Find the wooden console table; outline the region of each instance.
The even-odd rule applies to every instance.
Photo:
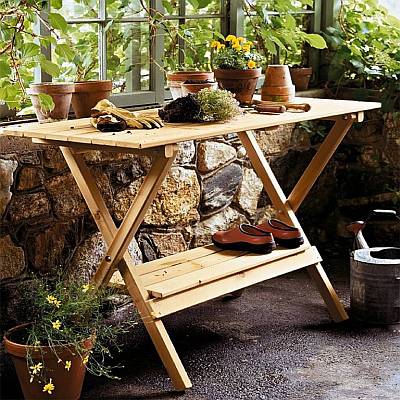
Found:
[[[311,246],[303,232],[305,243],[297,249],[278,248],[268,255],[261,255],[229,250],[222,250],[212,245],[201,247],[136,266],[127,252],[128,247],[158,191],[176,156],[179,142],[196,139],[207,139],[220,135],[237,132],[251,162],[275,208],[279,213],[279,218],[301,229],[295,214],[299,207],[353,123],[363,121],[363,110],[381,108],[379,103],[318,99],[306,99],[312,107],[308,113],[287,113],[275,115],[246,114],[227,123],[169,124],[158,130],[134,130],[115,133],[101,133],[91,126],[88,119],[65,121],[46,124],[35,123],[9,126],[0,130],[1,134],[32,138],[33,142],[59,146],[95,221],[109,248],[94,277],[96,287],[112,282],[126,287],[136,306],[161,359],[176,389],[183,390],[191,387],[191,383],[161,319],[167,315],[217,297],[283,274],[306,267],[322,296],[334,321],[342,321],[348,317],[320,263],[321,258],[316,248]],[[251,130],[316,119],[326,119],[335,121],[332,129],[288,197],[283,193]],[[119,228],[115,225],[91,173],[81,154],[93,150],[120,152],[148,155],[152,156],[152,166],[138,193]]]

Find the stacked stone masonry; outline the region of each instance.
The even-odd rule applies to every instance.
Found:
[[[0,142],[0,275],[2,288],[1,313],[2,326],[6,328],[16,322],[17,314],[12,304],[17,304],[13,290],[30,271],[45,273],[66,269],[69,273],[89,279],[105,250],[105,245],[93,222],[81,195],[58,149],[33,144],[26,139],[1,137]],[[244,222],[256,223],[275,214],[261,184],[252,168],[235,133],[207,141],[181,143],[177,159],[129,248],[136,263],[166,256],[209,243],[213,232]],[[310,238],[318,243],[347,235],[344,229],[346,222],[363,217],[368,210],[374,207],[393,207],[399,197],[400,125],[398,114],[371,113],[368,117],[371,121],[354,127],[300,209],[299,217]],[[85,155],[113,217],[118,225],[121,221],[152,163],[148,157],[94,151]],[[283,187],[284,191],[288,194],[321,142],[319,135],[312,135],[300,126],[283,126],[279,128],[256,132],[256,137]],[[385,239],[392,240],[398,235],[396,228],[387,228]]]

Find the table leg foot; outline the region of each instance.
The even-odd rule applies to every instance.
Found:
[[[155,321],[145,322],[145,326],[161,359],[176,390],[179,391],[183,391],[193,386],[169,336],[161,320],[153,320]]]
[[[320,263],[306,267],[311,278],[315,283],[322,297],[325,302],[329,312],[332,318],[335,322],[340,322],[348,319],[349,318],[337,294],[327,276],[321,264]]]

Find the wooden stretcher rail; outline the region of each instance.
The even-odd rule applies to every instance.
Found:
[[[217,297],[225,295],[252,285],[320,262],[322,260],[318,252],[315,247],[311,247],[306,250],[290,256],[265,263],[257,264],[252,268],[235,270],[233,268],[230,274],[225,274],[218,279],[203,283],[189,289],[174,294],[164,298],[157,298],[149,299],[147,303],[151,310],[154,318],[160,318]]]
[[[143,284],[151,297],[156,298],[164,298],[200,285],[234,274],[241,272],[259,265],[265,264],[303,252],[311,246],[304,245],[298,248],[292,249],[278,248],[269,254],[255,254],[241,251],[227,250],[221,250],[214,246],[207,246],[198,248],[181,253],[179,257],[172,256],[163,258],[137,266],[130,267],[130,269],[135,269],[140,276]],[[114,286],[125,287],[122,278],[117,271],[109,282]]]

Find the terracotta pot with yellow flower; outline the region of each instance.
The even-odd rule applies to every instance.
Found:
[[[7,331],[4,337],[5,349],[13,360],[25,400],[53,399],[76,400],[80,398],[83,383],[86,370],[98,376],[102,375],[112,378],[116,378],[111,373],[111,367],[104,365],[105,357],[110,356],[108,347],[112,342],[116,342],[116,335],[127,331],[127,326],[112,326],[105,324],[103,314],[104,302],[108,295],[105,290],[95,290],[91,285],[78,282],[66,282],[60,279],[55,282],[41,279],[35,277],[32,282],[32,290],[24,294],[24,302],[33,321],[18,326]]]
[[[210,44],[214,51],[212,61],[215,68],[214,73],[216,79],[221,89],[225,89],[235,94],[236,99],[243,105],[250,105],[255,91],[258,78],[262,75],[260,65],[262,58],[255,49],[252,42],[248,41],[242,37],[237,37],[233,35],[229,35],[224,39],[215,40]]]

